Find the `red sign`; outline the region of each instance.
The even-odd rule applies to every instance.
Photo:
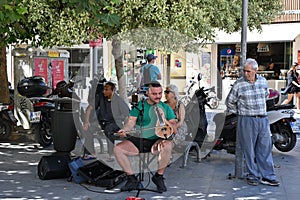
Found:
[[[56,88],[56,84],[61,81],[64,80],[64,60],[52,60],[52,85],[54,90]]]
[[[45,80],[48,85],[48,59],[46,58],[34,58],[34,76],[40,76],[44,77]]]
[[[101,47],[102,45],[102,37],[100,36],[98,40],[93,41],[89,41],[89,46],[92,47]]]

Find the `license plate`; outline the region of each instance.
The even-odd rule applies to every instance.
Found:
[[[41,112],[42,111],[38,111],[36,112],[31,112],[30,117],[30,121],[31,123],[35,123],[40,122]]]

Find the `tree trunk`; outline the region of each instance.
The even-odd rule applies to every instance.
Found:
[[[126,87],[126,78],[124,74],[124,69],[122,60],[121,43],[121,42],[116,39],[113,39],[112,44],[112,53],[114,57],[115,61],[116,73],[118,81],[119,93],[120,97],[124,99],[124,100],[127,104],[129,103],[128,101]]]
[[[0,81],[1,85],[0,90],[0,102],[3,103],[8,103],[10,102],[9,93],[8,83],[7,70],[6,50],[6,49],[5,45],[4,47],[3,45],[0,50]]]

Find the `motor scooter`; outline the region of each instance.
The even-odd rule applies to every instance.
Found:
[[[17,101],[15,101],[17,111],[15,113],[21,124],[25,130],[30,129],[35,139],[41,146],[46,147],[52,144],[51,121],[51,117],[55,107],[54,100],[50,98],[43,96],[47,91],[48,88],[44,78],[40,76],[34,76],[32,77],[26,77],[18,82],[17,89],[19,94],[17,97]]]
[[[206,101],[205,104],[207,106],[211,109],[217,109],[219,105],[219,101],[220,101],[217,97],[217,95],[215,91],[215,86],[209,87],[210,88],[200,87],[200,80],[202,79],[202,75],[200,72],[197,77],[198,83],[198,89],[195,89],[195,84],[196,86],[197,81],[195,81],[195,77],[192,77],[192,78],[187,86],[186,85],[185,91],[186,91],[184,96],[183,96],[178,100],[181,102],[185,105],[189,105],[187,104],[192,100],[193,96],[197,91],[198,90],[202,88],[202,89],[205,94]]]
[[[10,135],[14,126],[16,125],[17,121],[13,114],[13,105],[11,104],[6,104],[0,103],[0,140],[2,140],[7,139]]]
[[[294,117],[294,112],[292,109],[295,105],[275,105],[277,98],[276,96],[267,100],[267,114],[269,119],[270,125],[270,129],[272,136],[273,145],[281,152],[286,152],[290,151],[295,147],[297,139],[296,134],[292,130],[290,123],[296,121]],[[215,138],[213,150],[220,150],[224,149],[229,153],[235,154],[236,141],[237,119],[237,115],[233,114],[226,115],[225,113],[217,113],[213,119],[216,125]]]
[[[13,99],[14,91],[11,87],[11,83],[9,83],[9,88],[10,102],[8,103],[0,103],[0,140],[4,140],[8,138],[10,136],[14,126],[16,126],[17,122],[17,120],[14,115],[13,112],[14,107],[13,104]]]
[[[52,116],[55,109],[55,101],[53,97],[56,95],[60,98],[65,97],[73,98],[74,94],[72,87],[74,86],[74,82],[70,79],[69,84],[65,81],[61,81],[56,84],[56,88],[50,94],[46,95],[45,94],[48,88],[43,77],[37,76],[27,77],[19,81],[18,86],[18,90],[19,94],[16,102],[18,106],[16,108],[17,111],[15,113],[17,117],[24,129],[30,129],[35,139],[41,146],[46,147],[52,144],[53,139],[52,134],[51,126]],[[75,96],[78,100],[80,97]]]

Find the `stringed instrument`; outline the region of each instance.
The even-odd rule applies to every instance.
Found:
[[[156,105],[154,105],[154,109],[158,119],[157,122],[155,129],[155,134],[159,137],[167,140],[171,140],[173,139],[175,135],[172,127],[170,123],[165,119],[164,114],[164,113],[161,108],[160,108]]]

